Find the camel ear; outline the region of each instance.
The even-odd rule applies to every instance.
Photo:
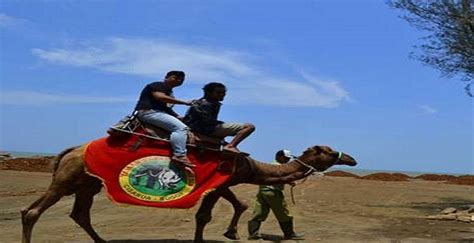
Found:
[[[310,147],[306,149],[303,153],[303,155],[308,155],[308,154],[313,152],[314,150],[314,148],[312,147]]]

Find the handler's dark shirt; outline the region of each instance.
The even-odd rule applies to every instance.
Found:
[[[192,106],[188,110],[183,120],[184,123],[189,126],[192,131],[202,134],[207,135],[211,135],[214,130],[216,125],[223,123],[222,121],[217,120],[218,114],[220,110],[221,103],[217,101],[209,101],[205,98],[201,98],[200,100],[194,101]]]
[[[171,108],[167,106],[167,103],[158,100],[153,97],[152,92],[161,92],[169,96],[173,95],[172,94],[172,88],[167,87],[163,82],[152,82],[154,83],[147,84],[142,91],[139,99],[135,108],[135,110],[147,110],[151,109],[165,112],[169,114],[174,114]]]

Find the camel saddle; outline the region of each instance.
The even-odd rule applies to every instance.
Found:
[[[226,156],[220,150],[202,149],[196,146],[188,146],[187,156],[189,160],[195,167],[190,168],[171,161],[172,151],[169,141],[151,138],[149,134],[145,135],[136,133],[125,136],[108,136],[92,141],[85,146],[84,160],[87,173],[101,180],[107,192],[109,199],[120,204],[128,204],[153,207],[170,208],[189,208],[195,205],[203,195],[215,189],[227,181],[232,175],[236,168],[236,156]],[[141,140],[140,146],[135,145]]]
[[[133,134],[148,138],[159,140],[169,141],[170,137],[170,132],[155,126],[142,122],[136,117],[136,112],[131,115],[127,116],[121,120],[107,131],[109,135],[119,138],[124,138],[129,136]],[[221,151],[222,150],[221,146],[226,144],[225,140],[221,138],[207,136],[189,131],[188,132],[187,146],[196,147],[203,149],[217,150]],[[137,146],[141,146],[138,143]]]

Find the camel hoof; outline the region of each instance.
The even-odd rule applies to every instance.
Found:
[[[237,231],[231,230],[226,231],[223,235],[227,238],[233,240],[240,240],[240,237]]]

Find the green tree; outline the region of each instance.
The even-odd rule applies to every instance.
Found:
[[[442,75],[449,78],[455,77],[460,77],[461,81],[466,82],[465,90],[468,95],[472,97],[471,86],[474,74],[474,0],[389,0],[388,3],[391,7],[402,10],[406,13],[402,17],[412,25],[430,34],[423,38],[424,43],[416,47],[420,51],[411,53],[411,56],[441,71]]]

